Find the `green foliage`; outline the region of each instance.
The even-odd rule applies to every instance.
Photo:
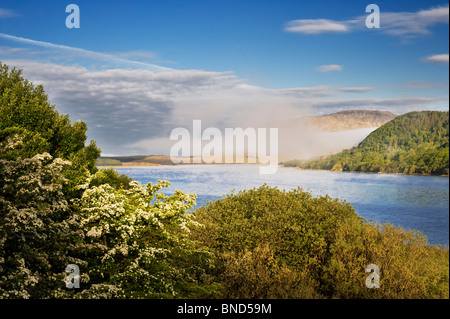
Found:
[[[141,161],[147,158],[149,156],[145,155],[135,155],[131,156],[125,156],[107,157],[102,157],[98,160],[111,160],[116,161],[120,163],[124,163],[131,162]]]
[[[74,201],[79,209],[78,220],[85,237],[83,243],[78,250],[80,258],[87,261],[89,267],[83,267],[82,271],[86,274],[83,291],[75,297],[82,298],[203,298],[214,296],[217,284],[212,281],[209,274],[214,268],[214,256],[206,250],[196,248],[196,243],[188,238],[188,226],[195,227],[186,211],[195,205],[195,195],[176,191],[174,195],[168,196],[157,192],[162,188],[170,186],[170,182],[162,181],[155,185],[148,184],[144,188],[137,182],[131,182],[129,190],[115,189],[109,185],[90,186],[90,179],[80,188],[85,188],[81,199]],[[104,173],[100,170],[96,175]]]
[[[17,147],[6,149],[4,149],[1,158],[11,160],[16,159],[20,157],[25,158],[30,158],[37,154],[45,153],[46,150],[49,149],[49,142],[47,141],[38,134],[31,132],[26,129],[17,127],[10,128],[6,128],[0,131],[0,141],[5,143],[9,139],[15,139],[17,140],[20,136],[20,143],[18,143]]]
[[[144,188],[124,175],[120,175],[112,169],[98,170],[95,164],[100,152],[93,141],[89,146],[85,146],[87,125],[83,122],[71,123],[67,115],[60,115],[48,102],[42,86],[35,86],[23,78],[20,71],[0,64],[0,298],[149,298],[214,297],[218,285],[211,281],[209,273],[214,270],[214,255],[204,249],[198,249],[195,242],[187,238],[188,225],[194,225],[185,211],[195,204],[195,196],[178,192],[168,197],[156,192],[170,183],[164,182]],[[65,287],[66,265],[74,263],[81,268],[82,290],[70,290]]]
[[[285,291],[280,295],[271,297],[296,296],[312,296],[311,291],[321,283],[323,263],[328,258],[328,247],[334,241],[335,231],[346,219],[358,218],[354,210],[350,205],[328,197],[324,196],[314,198],[311,194],[299,188],[288,192],[266,186],[260,188],[232,194],[220,200],[208,203],[206,207],[201,207],[195,211],[196,220],[206,226],[195,231],[196,238],[212,249],[223,258],[231,253],[238,256],[249,251],[256,251],[260,245],[268,245],[270,251],[281,269],[295,273],[296,277],[304,279],[302,283],[293,287],[293,291]],[[229,289],[224,292],[226,298],[243,297],[239,291]],[[250,274],[241,277],[243,281],[238,285],[250,285],[244,281],[255,276]]]
[[[310,161],[289,161],[282,164],[286,166],[292,166],[310,169],[321,169],[339,171],[371,172],[376,173],[380,172],[391,173],[418,174],[449,175],[449,112],[423,111],[424,112],[411,112],[398,117],[382,126],[373,132],[356,147],[350,150],[345,150],[337,154]]]
[[[252,250],[245,249],[245,252],[228,252],[222,254],[222,267],[223,271],[220,275],[222,279],[222,287],[226,297],[245,299],[306,299],[321,298],[311,281],[306,277],[306,273],[294,271],[276,259],[272,250],[267,245],[262,248],[258,246]]]
[[[122,162],[116,159],[104,158],[101,157],[97,159],[96,165],[99,166],[122,166]]]
[[[85,146],[87,126],[83,121],[72,123],[67,115],[60,115],[53,105],[49,104],[48,97],[45,93],[42,85],[35,86],[21,76],[21,70],[11,69],[0,62],[0,142],[5,141],[7,137],[20,136],[24,142],[20,155],[16,149],[14,156],[25,158],[46,152],[55,158],[60,158],[71,161],[72,165],[65,167],[64,174],[69,180],[65,192],[74,197],[80,195],[73,188],[86,177],[86,172],[94,173],[97,169],[94,163],[100,154],[100,150],[92,140],[88,146]]]
[[[115,170],[111,168],[106,169],[100,169],[90,180],[90,186],[99,186],[105,184],[109,185],[116,189],[128,189],[133,178],[131,178],[124,174],[120,174]]]
[[[352,222],[344,225],[336,230],[336,240],[330,248],[331,256],[330,262],[326,265],[324,278],[325,282],[335,282],[329,291],[334,298],[419,299],[449,299],[449,250],[435,246],[429,246],[424,235],[416,231],[406,231],[388,224],[383,225]],[[367,275],[364,271],[365,267],[372,263],[380,267],[380,289],[366,289],[365,280]]]
[[[71,163],[58,159],[52,160],[51,154],[43,153],[30,158],[9,160],[0,159],[0,298],[209,298],[217,296],[218,285],[211,275],[215,270],[214,255],[206,249],[198,247],[197,243],[188,237],[189,229],[197,225],[186,212],[194,206],[196,195],[177,192],[170,197],[157,192],[162,188],[168,187],[170,183],[161,180],[157,185],[148,184],[145,188],[127,178],[127,189],[120,184],[122,177],[110,170],[100,170],[79,185],[82,195],[80,199],[73,199],[71,206],[62,190],[67,180],[62,174],[63,167]],[[65,267],[73,262],[80,267],[82,287],[79,291],[65,288]],[[20,138],[10,138],[0,145],[0,157],[23,146]],[[101,182],[117,179],[117,188]]]
[[[222,271],[216,276],[223,288],[224,298],[448,298],[448,250],[426,245],[426,238],[418,232],[409,232],[387,225],[379,226],[370,223],[358,216],[350,204],[325,196],[313,197],[310,192],[299,189],[284,191],[266,186],[231,194],[196,210],[194,214],[195,220],[204,226],[193,231],[194,238],[213,250],[218,257],[218,266]],[[381,267],[382,289],[374,291],[365,287],[365,267],[373,263]]]
[[[69,256],[70,247],[78,236],[74,230],[76,226],[68,208],[68,203],[62,191],[62,186],[65,180],[61,173],[64,166],[69,165],[69,162],[58,159],[53,160],[51,154],[45,153],[28,158],[6,159],[0,159],[0,298],[44,298],[61,296],[65,276],[64,270],[67,265],[78,260]],[[10,138],[0,144],[0,158],[4,157],[5,153],[9,153],[8,157],[23,145],[20,138]]]

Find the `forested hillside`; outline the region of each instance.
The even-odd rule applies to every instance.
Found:
[[[343,151],[337,154],[308,161],[291,161],[282,163],[286,166],[294,166],[307,169],[321,169],[339,171],[377,172],[394,173],[417,174],[448,175],[449,171],[449,112],[429,111],[411,112],[398,117],[382,126],[373,132],[355,148]]]

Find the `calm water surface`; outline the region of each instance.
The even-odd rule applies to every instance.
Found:
[[[387,174],[341,173],[325,171],[302,170],[280,167],[275,175],[259,175],[259,165],[182,165],[176,166],[122,167],[115,168],[119,173],[123,173],[144,184],[151,182],[156,183],[158,179],[168,180],[173,184],[163,192],[170,195],[177,189],[187,193],[194,193],[198,194],[197,207],[205,204],[207,200],[217,199],[224,195],[229,194],[233,189],[238,190],[248,189],[266,184],[283,189],[289,189],[299,187],[310,190],[314,195],[325,194],[348,201],[353,205],[360,216],[383,223],[388,222],[401,227],[420,230],[427,236],[430,244],[449,244],[449,177],[391,175]]]

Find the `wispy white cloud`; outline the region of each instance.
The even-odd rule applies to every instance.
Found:
[[[382,31],[394,36],[402,36],[411,37],[430,34],[431,32],[430,28],[439,24],[449,24],[449,5],[433,8],[427,10],[423,10],[413,13],[408,12],[394,13],[389,12],[387,13],[381,14],[382,24]]]
[[[16,17],[17,15],[13,10],[0,8],[0,18],[7,18]]]
[[[132,51],[116,53],[113,55],[115,56],[126,59],[155,59],[158,57],[157,56],[154,52],[146,51],[134,50],[136,51]]]
[[[103,61],[110,61],[119,63],[140,68],[151,69],[155,71],[163,71],[170,70],[170,68],[164,67],[157,65],[149,63],[127,59],[116,55],[107,54],[88,50],[80,48],[46,42],[19,37],[2,33],[0,33],[0,38],[1,38],[21,43],[60,51],[69,52],[79,57],[93,59],[99,59]]]
[[[441,83],[437,82],[431,82],[422,80],[420,81],[410,81],[402,83],[401,83],[397,86],[401,87],[410,88],[422,90],[436,89],[449,91],[448,90],[449,88],[448,84]]]
[[[347,22],[341,22],[325,19],[305,19],[303,20],[297,20],[291,21],[286,24],[285,31],[289,32],[307,34],[337,33],[348,32],[350,29]]]
[[[337,88],[337,90],[342,92],[359,93],[363,93],[371,91],[375,88],[367,86],[359,86],[357,87],[341,87]]]
[[[341,71],[343,70],[343,66],[342,65],[332,64],[330,65],[322,65],[317,67],[316,70],[323,73],[328,73],[334,71]]]
[[[433,64],[444,65],[448,65],[449,63],[449,54],[438,54],[434,55],[428,56],[423,59],[425,61]]]
[[[399,36],[409,38],[430,34],[433,26],[440,24],[449,24],[449,4],[415,12],[385,12],[381,10],[380,15],[381,24],[379,30],[392,36]],[[306,19],[294,20],[286,23],[284,30],[287,32],[291,32],[310,35],[314,35],[328,33],[343,33],[367,30],[365,23],[367,16],[362,15],[349,20],[338,21],[325,19]]]

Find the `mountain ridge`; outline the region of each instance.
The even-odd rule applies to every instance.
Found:
[[[298,160],[288,161],[282,164],[288,166],[309,169],[320,169],[338,171],[353,171],[358,172],[420,174],[435,175],[449,175],[449,112],[433,111],[421,111],[419,112],[412,112],[399,116],[383,125],[369,135],[357,146],[332,155],[312,160],[302,161]]]
[[[393,113],[388,111],[370,110],[346,110],[338,112],[319,116],[309,116],[304,118],[308,121],[311,121],[315,128],[326,131],[339,131],[363,128],[378,127],[388,122],[398,116]]]

